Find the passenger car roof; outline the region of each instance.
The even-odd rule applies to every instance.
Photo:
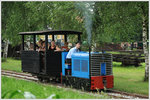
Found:
[[[45,34],[50,35],[63,35],[76,34],[82,34],[82,32],[69,30],[45,30],[43,31],[38,31],[24,32],[20,32],[19,35],[47,35]]]

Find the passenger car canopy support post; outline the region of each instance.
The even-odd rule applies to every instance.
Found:
[[[48,45],[48,35],[46,33],[45,38],[45,67],[47,70],[47,57]],[[46,71],[46,70],[45,69],[45,71]]]
[[[48,50],[48,35],[46,33],[45,38],[45,48],[47,52]]]
[[[52,41],[54,41],[54,34],[52,34]]]
[[[78,41],[81,41],[81,38],[79,33],[78,36]]]
[[[67,42],[67,35],[65,33],[64,37],[65,35],[65,42]]]
[[[24,35],[22,35],[22,52],[24,49]]]
[[[36,35],[33,35],[33,39],[34,47],[34,51],[36,51]]]

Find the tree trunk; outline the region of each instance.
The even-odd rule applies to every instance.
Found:
[[[147,40],[147,33],[146,24],[146,20],[144,16],[143,18],[143,47],[145,59],[145,76],[144,81],[148,81],[149,77],[149,61],[148,58],[149,60],[149,55],[147,42],[148,38]]]
[[[7,60],[8,49],[8,44],[9,46],[8,42],[10,41],[6,40],[4,45],[4,49],[3,58],[6,58]]]

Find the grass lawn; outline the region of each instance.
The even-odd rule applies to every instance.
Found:
[[[112,51],[106,51],[106,53],[117,54],[125,54],[130,55],[130,53],[124,52]],[[141,54],[141,56],[144,56],[144,54]],[[140,58],[145,58],[143,57],[142,57]],[[136,55],[138,55],[137,53]]]
[[[39,83],[35,82],[31,82],[23,80],[19,80],[14,78],[10,78],[3,76],[2,77],[2,81],[1,85],[3,86],[1,86],[2,92],[2,97],[7,91],[11,91],[5,96],[5,99],[9,99],[10,96],[13,91],[15,91],[20,90],[24,92],[26,91],[31,92],[34,96],[35,94],[36,98],[40,99],[44,99],[49,97],[50,95],[55,94],[58,96],[53,98],[69,99],[85,99],[89,98],[94,99],[110,98],[109,96],[105,95],[101,95],[97,96],[91,95],[87,93],[84,93],[80,91],[73,91],[72,89],[56,87],[51,85],[46,85]],[[22,94],[18,93],[11,98],[21,99],[25,97]]]
[[[1,67],[1,69],[10,70],[14,71],[21,72],[21,60],[17,60],[12,58],[7,58],[7,61],[6,62],[2,62]]]
[[[142,94],[146,95],[150,94],[147,92],[149,91],[148,88],[149,88],[148,85],[149,85],[148,82],[143,82],[144,79],[145,65],[143,62],[142,65],[138,67],[130,66],[126,67],[122,67],[121,64],[122,63],[114,62],[113,61],[113,66],[114,82],[114,89],[127,92]],[[19,60],[15,60],[11,58],[8,58],[7,62],[2,62],[2,69],[4,69],[16,71],[21,72],[21,61]]]
[[[149,85],[149,83],[147,82],[142,81],[144,80],[145,66],[145,65],[143,62],[141,66],[137,67],[137,68],[133,66],[123,67],[119,66],[121,65],[121,63],[115,62],[113,62],[113,66],[114,82],[114,89],[128,92],[141,94],[148,95],[149,93],[149,89],[148,91]]]
[[[120,52],[114,51],[108,51],[105,53],[117,54],[122,54]]]

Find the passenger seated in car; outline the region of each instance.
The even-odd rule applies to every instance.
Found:
[[[55,41],[51,41],[51,46],[49,46],[49,50],[52,51],[61,51],[61,50],[56,44],[55,46]]]
[[[62,46],[62,51],[69,51],[68,44],[68,42],[65,42],[64,46]]]
[[[41,44],[41,48],[40,46],[39,51],[43,51],[40,53],[41,59],[42,67],[41,71],[42,69],[42,72],[44,72],[46,68],[45,67],[45,53],[44,53],[46,49],[45,46],[45,41],[42,41]]]
[[[41,39],[40,39],[37,44],[38,50],[39,52],[42,48],[42,44],[43,40]]]
[[[77,43],[76,41],[76,46],[70,49],[66,57],[65,63],[66,62],[67,63],[71,63],[71,57],[73,53],[80,52],[80,50],[79,50],[81,46],[81,42],[79,40]]]
[[[34,50],[34,46],[33,43],[30,43],[30,47],[29,50]]]
[[[39,51],[43,51],[44,53],[45,49],[45,41],[42,41],[40,47],[39,46]]]

